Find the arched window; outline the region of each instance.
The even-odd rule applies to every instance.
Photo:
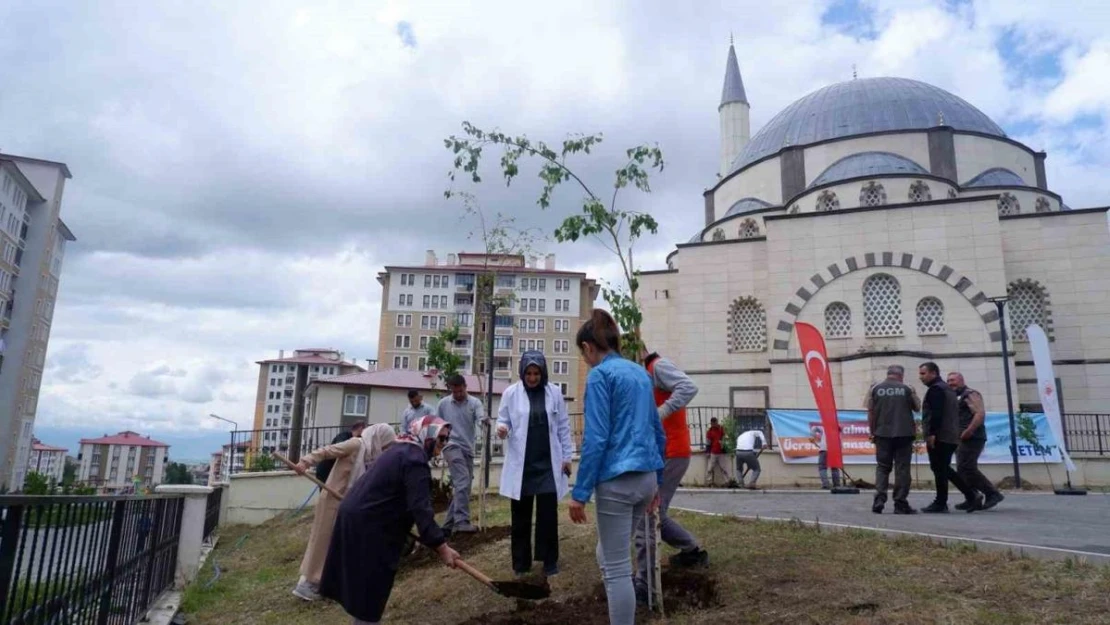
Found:
[[[760,236],[760,230],[758,224],[754,219],[748,218],[741,223],[739,230],[739,239],[748,239],[758,237]]]
[[[767,342],[766,333],[766,315],[764,309],[757,299],[753,297],[742,297],[735,300],[730,306],[728,314],[728,353],[747,352],[760,352],[765,351]]]
[[[917,180],[909,187],[909,202],[922,202],[929,201],[932,199],[930,190],[927,184],[923,181]]]
[[[827,306],[824,312],[825,326],[825,338],[849,338],[851,335],[851,312],[847,305],[841,302],[833,302]]]
[[[885,205],[887,202],[887,198],[885,190],[881,184],[871,181],[864,185],[861,190],[859,203],[861,207],[868,207]]]
[[[1009,193],[1003,193],[998,201],[998,212],[999,216],[1007,216],[1020,214],[1020,204],[1017,198],[1013,195]]]
[[[1037,324],[1048,334],[1050,333],[1047,291],[1041,284],[1032,280],[1022,279],[1009,283],[1008,292],[1010,298],[1007,308],[1009,312],[1008,318],[1010,335],[1014,341],[1028,341],[1026,329],[1031,325]]]
[[[958,197],[958,192],[953,188],[949,188],[947,194],[948,198],[950,199],[954,199]]]
[[[887,274],[875,274],[866,279],[863,285],[865,336],[870,337],[897,336],[903,335],[901,311],[900,286],[895,278]]]
[[[799,205],[795,204],[790,208],[789,213],[790,214],[795,214],[799,213],[800,209]]]
[[[726,237],[724,231],[720,228],[718,228],[713,231],[712,236],[712,241],[724,241]]]
[[[938,299],[934,297],[925,297],[918,302],[916,309],[916,317],[917,331],[918,335],[941,335],[946,333],[945,320],[945,315],[943,303]]]
[[[1035,213],[1044,213],[1051,212],[1051,205],[1048,199],[1042,197],[1038,197],[1035,204]]]
[[[820,212],[824,212],[836,210],[840,208],[840,203],[835,193],[827,190],[820,193],[816,202],[816,210]]]

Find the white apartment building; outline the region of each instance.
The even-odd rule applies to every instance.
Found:
[[[388,266],[377,277],[383,288],[381,321],[379,333],[379,369],[427,370],[426,350],[428,341],[444,328],[458,324],[460,334],[454,348],[463,359],[462,371],[485,377],[487,365],[486,349],[490,319],[485,300],[489,295],[478,288],[479,277],[489,274],[494,281],[492,296],[503,302],[492,319],[494,332],[493,361],[495,379],[510,382],[518,379],[519,355],[534,348],[547,356],[550,382],[560,385],[568,401],[574,401],[583,385],[586,368],[573,344],[574,334],[592,309],[599,290],[596,281],[582,273],[556,269],[554,253],[546,255],[542,261],[518,255],[489,255],[481,253],[448,254],[445,262],[438,259],[434,251],[428,250],[424,264]]]
[[[28,455],[28,460],[26,468],[26,474],[33,472],[41,474],[53,483],[60,483],[63,478],[67,449],[44,444],[37,439],[32,439],[31,451]]]
[[[66,244],[76,239],[59,217],[64,184],[71,176],[66,164],[0,153],[0,485],[15,489],[23,484],[32,447],[32,437],[47,348]]]
[[[320,378],[362,372],[366,370],[355,363],[345,361],[342,352],[328,348],[307,348],[296,350],[287,358],[283,349],[277,359],[258,361],[259,371],[253,429],[257,431],[258,440],[253,442],[255,448],[265,455],[275,451],[288,452],[291,429],[295,421],[303,418],[305,401],[305,390],[308,385]],[[229,448],[224,450],[226,459],[230,453]]]
[[[78,481],[97,486],[104,493],[116,493],[140,486],[150,488],[163,482],[165,468],[168,464],[168,453],[169,445],[131,431],[126,431],[93,439],[80,439]]]

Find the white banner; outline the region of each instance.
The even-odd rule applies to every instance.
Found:
[[[1076,468],[1066,448],[1059,405],[1058,394],[1048,339],[1042,328],[1035,324],[1029,326],[1026,331],[1030,345],[1035,367],[1039,395],[1042,408],[1051,429],[1057,442],[1066,467],[1070,471],[1075,471]]]

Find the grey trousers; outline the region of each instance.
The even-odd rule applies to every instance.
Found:
[[[667,514],[669,506],[690,463],[690,458],[667,458],[663,472],[663,482],[659,489],[661,501],[659,511],[660,534],[663,542],[684,552],[696,550],[700,547],[695,537]],[[648,518],[648,524],[652,534],[645,536],[645,524],[642,515],[635,520],[635,535],[637,562],[636,584],[647,584],[650,579],[649,572],[654,569],[654,564],[648,556],[648,541],[654,543],[654,517]],[[654,555],[657,545],[653,544],[650,552]]]
[[[751,473],[751,479],[749,485],[754,486],[760,475],[761,469],[757,452],[753,451],[737,451],[735,460],[736,462],[736,478],[740,485],[744,487],[744,465],[748,467]]]
[[[470,523],[470,512],[469,507],[474,464],[473,463],[473,454],[457,446],[449,446],[444,449],[442,453],[448,464],[448,468],[452,482],[453,496],[448,508],[445,521],[443,525],[444,529],[450,529],[456,526]]]
[[[706,458],[707,466],[706,464],[705,485],[711,487],[716,486],[717,483],[716,474],[719,473],[724,476],[725,485],[729,482],[730,476],[727,458],[725,454],[713,454],[709,453]]]
[[[597,557],[605,587],[609,611],[610,625],[635,625],[636,602],[630,549],[634,522],[638,519],[642,524],[646,509],[657,491],[656,472],[629,472],[597,485],[595,493],[598,537]]]
[[[830,487],[828,476],[827,455],[827,450],[820,450],[818,456],[818,470],[823,490]],[[833,468],[832,473],[832,487],[839,487],[841,479],[841,470]]]
[[[889,484],[889,476],[893,466],[895,477],[895,483],[893,491],[893,499],[896,504],[908,505],[907,498],[910,490],[911,476],[911,469],[910,465],[913,452],[913,437],[876,437],[875,441],[877,465],[875,487],[876,491],[874,499],[874,504],[886,504]]]

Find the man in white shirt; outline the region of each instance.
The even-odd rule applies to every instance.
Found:
[[[832,471],[832,481],[830,486],[828,471],[827,460],[828,447],[823,427],[814,425],[811,429],[811,434],[810,441],[818,447],[818,472],[821,483],[824,490],[840,486],[841,477],[840,470],[835,468]]]
[[[744,432],[737,437],[736,446],[736,474],[740,487],[754,490],[758,488],[756,484],[761,472],[758,456],[767,445],[765,434],[759,430],[750,430]],[[751,473],[751,482],[745,483],[745,465]]]

